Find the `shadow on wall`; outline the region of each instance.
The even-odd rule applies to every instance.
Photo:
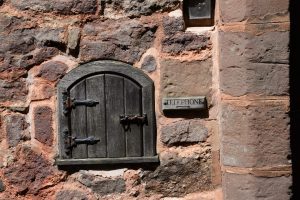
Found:
[[[291,109],[290,113],[291,123],[291,148],[292,152],[293,184],[292,192],[293,192],[292,200],[300,200],[300,38],[299,40],[300,32],[300,14],[299,10],[300,6],[300,0],[290,0],[290,18],[291,22],[290,41],[290,101]]]

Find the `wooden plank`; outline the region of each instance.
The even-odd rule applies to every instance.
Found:
[[[126,157],[125,140],[125,135],[124,130],[120,122],[120,114],[124,114],[124,102],[123,85],[124,81],[122,77],[115,75],[111,75],[107,74],[105,77],[105,81],[106,103],[106,123],[107,129],[106,127],[107,141],[107,157],[115,158],[120,157]]]
[[[156,156],[142,157],[134,157],[114,158],[99,158],[79,159],[57,159],[55,163],[58,165],[62,166],[67,165],[89,165],[108,164],[117,164],[136,163],[157,163],[159,162],[159,158],[156,154]]]
[[[90,100],[94,100],[100,102],[94,107],[87,107],[87,132],[88,136],[92,136],[95,138],[101,140],[96,144],[92,145],[88,145],[88,158],[102,157],[106,157],[106,149],[105,116],[105,98],[104,79],[104,75],[97,75],[86,79],[86,98]]]
[[[72,137],[81,138],[85,138],[87,137],[86,132],[86,107],[84,106],[79,106],[71,110],[71,131]],[[70,91],[70,95],[71,99],[76,98],[74,99],[81,100],[85,100],[86,98],[85,84],[85,80],[83,80],[75,85]],[[78,145],[72,149],[72,157],[75,158],[86,158],[87,156],[87,145],[85,144],[81,144],[79,145]]]
[[[144,149],[143,147],[144,152],[144,156],[152,156],[156,155],[156,124],[154,102],[154,92],[153,85],[149,85],[145,87],[143,87],[142,92],[143,112],[148,114],[147,115],[148,121],[148,126],[144,125],[143,128],[143,141]]]
[[[63,110],[64,105],[64,101],[67,94],[67,90],[65,88],[59,87],[57,89],[57,102],[58,110],[57,114],[58,122],[58,137],[59,153],[59,157],[62,158],[70,158],[71,155],[67,154],[66,151],[65,136],[65,132],[68,131],[69,131],[69,118],[68,116],[64,114],[64,108]]]
[[[142,105],[141,100],[141,88],[135,83],[128,79],[124,79],[124,87],[125,109],[125,114],[128,115],[142,115],[141,108]],[[142,147],[143,149],[142,140],[142,125],[134,124],[130,124],[129,129],[125,132],[126,136],[126,156],[130,157],[141,156],[142,156]]]

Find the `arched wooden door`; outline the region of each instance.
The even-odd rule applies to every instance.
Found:
[[[60,82],[58,86],[58,111],[59,118],[60,158],[56,160],[58,165],[79,164],[127,163],[152,162],[157,162],[156,149],[156,130],[154,108],[154,88],[152,80],[147,77],[143,72],[129,65],[123,63],[112,61],[98,61],[83,65],[73,70],[64,77]]]

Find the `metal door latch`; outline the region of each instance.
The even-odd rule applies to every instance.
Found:
[[[142,116],[138,115],[120,115],[120,122],[123,126],[124,130],[126,131],[130,130],[130,124],[136,124],[140,126],[141,125],[148,125],[148,123],[147,114],[143,114]]]
[[[137,115],[120,115],[120,123],[123,124],[136,124],[141,125],[146,124],[146,125],[148,124],[147,115],[148,114],[143,114],[143,116]]]

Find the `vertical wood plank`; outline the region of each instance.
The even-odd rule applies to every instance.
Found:
[[[67,154],[66,149],[67,151],[67,148],[65,142],[65,131],[69,131],[70,127],[69,126],[69,116],[65,115],[64,112],[64,103],[65,99],[67,96],[67,89],[63,87],[58,87],[57,99],[57,103],[58,109],[57,116],[59,121],[58,126],[58,131],[59,135],[58,139],[59,151],[60,158],[66,159],[67,158],[71,158],[71,155]]]
[[[125,114],[128,115],[137,115],[135,114],[141,115],[141,105],[142,107],[141,100],[141,88],[136,84],[128,79],[124,79],[124,87],[125,109]],[[142,155],[142,125],[132,124],[131,123],[130,128],[130,129],[126,131],[126,156],[131,157],[143,156]]]
[[[72,137],[81,138],[86,138],[86,107],[84,106],[79,106],[74,109],[72,109],[71,114],[71,131]],[[70,95],[71,99],[74,98],[78,100],[82,100],[86,99],[86,93],[85,88],[86,84],[84,80],[75,85],[70,91]],[[85,144],[81,144],[79,145],[78,145],[72,149],[72,157],[75,158],[86,158],[87,156],[87,145]]]
[[[143,112],[147,113],[148,121],[148,126],[144,125],[143,128],[143,141],[144,149],[143,147],[144,152],[144,156],[152,156],[156,155],[156,122],[154,109],[154,90],[153,85],[149,85],[145,87],[143,87],[142,92]]]
[[[116,75],[111,75],[107,74],[105,77],[105,81],[106,103],[106,123],[107,127],[106,131],[107,135],[107,157],[125,157],[125,151],[126,153],[125,144],[125,134],[122,126],[120,123],[120,117],[119,119],[120,114],[124,114],[124,96],[123,92],[124,84],[123,86],[124,78]]]
[[[102,157],[106,157],[106,144],[105,121],[105,98],[104,79],[104,75],[97,75],[86,79],[86,98],[90,100],[94,100],[100,102],[94,107],[87,107],[87,132],[88,136],[92,136],[95,138],[101,140],[96,144],[92,145],[88,145],[88,158]]]

